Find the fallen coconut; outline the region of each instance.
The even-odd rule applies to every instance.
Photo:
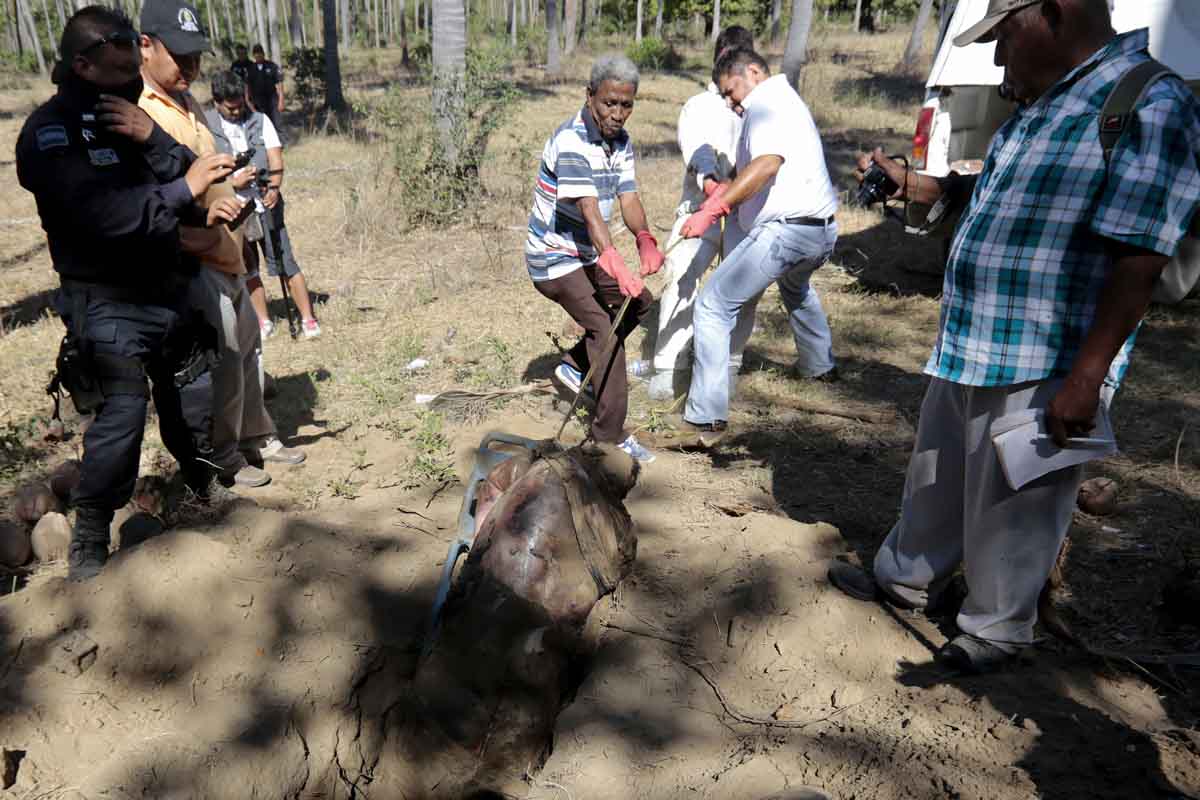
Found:
[[[56,512],[48,512],[38,522],[33,531],[31,538],[32,550],[36,558],[41,562],[60,561],[66,559],[72,531],[70,523],[63,514]]]
[[[17,519],[31,525],[36,524],[43,515],[51,511],[59,512],[63,510],[59,499],[51,489],[43,483],[23,485],[17,492],[14,513]]]
[[[1117,509],[1117,498],[1119,486],[1114,480],[1104,477],[1097,477],[1085,481],[1081,484],[1077,499],[1077,503],[1080,509],[1089,514],[1097,516],[1105,516],[1114,513]]]
[[[32,553],[29,533],[26,527],[18,522],[5,519],[0,521],[0,565],[11,568],[19,567],[27,563]]]
[[[54,493],[64,504],[69,503],[71,493],[79,484],[81,477],[81,461],[72,459],[61,463],[52,473],[49,480],[49,486]]]

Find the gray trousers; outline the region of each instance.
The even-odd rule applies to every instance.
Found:
[[[1007,483],[989,435],[992,420],[1017,411],[1046,407],[1061,385],[1060,379],[1002,387],[969,387],[934,378],[930,383],[921,407],[916,441],[908,468],[900,518],[874,557],[875,580],[886,593],[907,604],[922,607],[944,587],[961,562],[969,593],[956,620],[960,630],[1011,651],[1032,643],[1039,594],[1053,566],[1071,521],[1083,467],[1055,471],[1014,492]],[[1100,400],[1106,404],[1112,399],[1108,390]]]
[[[244,276],[234,276],[203,267],[202,295],[199,304],[208,322],[218,330],[220,347],[219,360],[213,371],[213,461],[223,469],[238,469],[247,462],[239,449],[256,449],[276,434],[276,428],[265,406],[262,387],[260,330],[257,317],[250,302]]]

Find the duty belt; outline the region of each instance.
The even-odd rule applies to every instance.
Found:
[[[90,298],[139,305],[145,304],[158,305],[167,305],[170,301],[169,293],[164,286],[151,289],[142,287],[116,286],[75,280],[61,277],[61,287],[68,292],[84,293]]]

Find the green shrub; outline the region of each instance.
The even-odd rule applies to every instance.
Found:
[[[467,63],[460,94],[455,97],[460,118],[454,123],[453,140],[459,144],[458,162],[454,165],[448,164],[442,150],[430,103],[426,100],[415,106],[412,96],[399,87],[389,91],[382,101],[371,110],[371,127],[381,133],[391,145],[394,184],[399,190],[397,199],[406,218],[414,224],[443,222],[455,218],[482,189],[479,180],[479,169],[490,133],[503,123],[518,94],[511,80],[511,68],[502,49],[474,48],[467,53]]]
[[[656,71],[663,70],[677,70],[681,65],[683,60],[681,55],[668,43],[655,37],[646,37],[639,43],[635,43],[628,46],[626,54],[639,68]]]
[[[325,75],[326,66],[323,48],[296,48],[288,52],[285,60],[289,75],[290,85],[288,91],[289,99],[297,102],[305,119],[305,128],[312,129],[315,125],[317,116],[324,106],[326,88]]]

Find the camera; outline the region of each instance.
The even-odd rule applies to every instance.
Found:
[[[232,172],[236,172],[245,167],[250,163],[255,153],[255,148],[251,147],[235,156],[234,165]],[[214,181],[214,183],[221,183],[225,181],[228,176],[224,176]]]
[[[854,204],[864,208],[868,207],[878,202],[884,202],[889,198],[899,189],[899,185],[889,177],[880,165],[873,162],[864,174],[863,179],[854,199]],[[907,168],[907,162],[905,158],[897,155],[890,158],[903,162]]]

